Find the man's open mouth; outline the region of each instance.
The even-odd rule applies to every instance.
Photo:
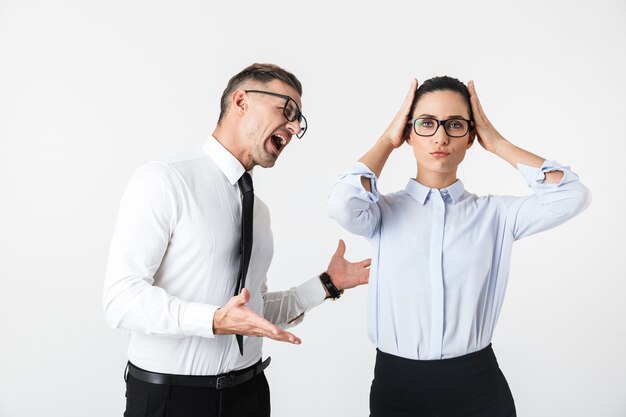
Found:
[[[280,134],[275,134],[271,136],[271,140],[278,154],[287,143],[287,138]]]

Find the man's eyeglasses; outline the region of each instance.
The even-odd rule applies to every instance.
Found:
[[[430,137],[436,134],[439,127],[443,125],[444,129],[448,136],[453,137],[463,137],[468,133],[469,129],[473,122],[469,120],[461,118],[452,118],[445,120],[440,120],[432,118],[417,118],[412,121],[413,129],[417,135],[425,137]]]
[[[303,137],[307,129],[307,123],[306,119],[300,110],[296,102],[290,97],[286,95],[270,92],[258,90],[243,90],[247,93],[257,93],[264,94],[281,98],[286,100],[286,101],[283,107],[283,113],[286,119],[290,122],[299,121],[300,128],[300,132],[296,134],[299,139]]]

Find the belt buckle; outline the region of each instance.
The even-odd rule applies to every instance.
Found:
[[[216,385],[216,389],[230,388],[232,386],[233,380],[233,375],[224,375],[226,376],[221,376],[217,378]]]

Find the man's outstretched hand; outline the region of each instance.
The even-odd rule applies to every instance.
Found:
[[[217,310],[213,319],[213,328],[214,334],[238,334],[248,336],[267,337],[279,341],[287,342],[295,344],[300,344],[301,340],[293,334],[281,329],[252,311],[247,305],[250,298],[250,293],[245,287],[240,294],[231,298],[225,306]]]
[[[371,258],[366,259],[355,263],[348,262],[344,257],[346,246],[344,241],[340,239],[337,249],[332,258],[328,266],[327,272],[330,276],[334,285],[340,290],[350,289],[359,285],[367,284],[369,279],[369,267],[371,263]]]

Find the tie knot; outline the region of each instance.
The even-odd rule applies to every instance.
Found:
[[[240,179],[238,180],[238,184],[242,193],[244,194],[253,191],[253,186],[252,179],[249,173],[248,172],[244,172],[244,173]]]

